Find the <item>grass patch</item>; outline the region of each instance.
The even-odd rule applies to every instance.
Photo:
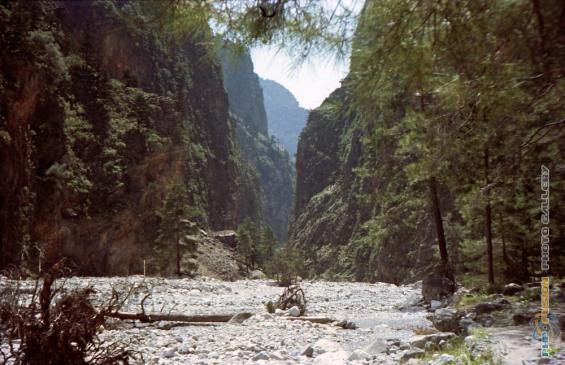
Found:
[[[467,294],[460,298],[460,299],[457,303],[458,308],[459,307],[463,307],[473,305],[484,302],[486,302],[492,299],[492,296],[487,294]]]
[[[435,349],[427,350],[423,358],[424,362],[436,359],[433,355],[440,354],[446,354],[454,356],[458,360],[461,365],[499,365],[499,362],[495,361],[490,353],[482,354],[475,358],[473,358],[463,338],[459,337],[456,337],[448,341],[448,344],[443,349],[439,350]],[[477,328],[470,331],[472,335],[479,339],[488,340],[488,333],[483,329]]]

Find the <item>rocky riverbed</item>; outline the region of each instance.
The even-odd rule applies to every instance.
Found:
[[[229,324],[197,325],[179,324],[175,327],[170,321],[148,324],[114,321],[101,333],[101,337],[109,341],[121,341],[144,357],[142,363],[155,364],[250,364],[254,363],[285,364],[331,364],[343,362],[352,357],[351,363],[395,364],[402,353],[383,354],[391,345],[397,348],[414,334],[414,330],[431,326],[422,307],[400,311],[398,307],[417,301],[421,288],[417,285],[399,286],[383,283],[359,283],[305,282],[301,285],[307,296],[307,316],[320,316],[352,321],[358,325],[358,329],[344,329],[338,326],[316,324],[300,321],[290,321],[282,317],[268,314],[264,305],[268,301],[277,299],[284,289],[263,280],[246,280],[227,282],[209,278],[189,279],[130,278],[71,278],[66,280],[65,287],[69,289],[91,285],[97,290],[95,301],[99,305],[110,296],[112,286],[122,293],[135,284],[144,287],[133,294],[125,304],[123,311],[140,312],[139,304],[146,292],[152,295],[146,299],[144,306],[147,312],[157,312],[191,314],[217,314],[249,312],[256,314],[241,324]],[[32,283],[28,282],[23,287],[31,287]]]
[[[327,365],[352,364],[397,364],[402,361],[411,364],[462,364],[461,360],[440,352],[430,360],[415,360],[428,350],[445,348],[456,334],[436,331],[429,319],[431,312],[416,304],[421,300],[421,286],[417,284],[399,286],[383,283],[302,282],[301,286],[305,291],[307,303],[307,316],[335,318],[337,323],[322,324],[288,320],[285,315],[267,314],[265,303],[276,300],[284,289],[266,280],[242,280],[230,282],[204,277],[193,279],[169,279],[135,276],[126,278],[71,278],[57,282],[67,290],[75,288],[91,286],[97,290],[92,300],[96,306],[103,306],[110,296],[113,288],[123,296],[132,288],[137,288],[130,293],[121,310],[125,312],[141,312],[140,304],[144,297],[144,308],[147,313],[175,313],[187,315],[253,313],[251,317],[241,323],[210,323],[204,324],[167,322],[145,323],[109,319],[100,336],[106,343],[121,342],[136,353],[138,364],[302,364]],[[33,281],[17,282],[24,293],[32,293]],[[345,329],[337,324],[344,321],[356,323],[356,329]],[[1,287],[11,283],[2,277]],[[464,342],[476,342],[469,337]]]

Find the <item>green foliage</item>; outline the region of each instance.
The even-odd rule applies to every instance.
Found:
[[[463,338],[459,337],[455,337],[454,339],[449,340],[446,346],[439,351],[436,349],[427,350],[422,360],[426,363],[434,359],[434,355],[439,353],[453,355],[461,364],[468,365],[498,365],[498,362],[495,361],[491,352],[482,353],[478,356],[472,356],[472,355]],[[476,332],[474,331],[471,333],[478,338],[487,340],[488,336],[484,330],[481,330]]]
[[[199,210],[193,207],[188,204],[188,194],[186,188],[182,182],[175,182],[169,187],[162,206],[156,213],[160,219],[159,232],[156,243],[155,250],[159,259],[162,272],[167,270],[167,268],[171,266],[172,258],[176,254],[177,263],[176,268],[176,274],[182,273],[181,262],[183,256],[193,257],[197,248],[196,243],[190,240],[185,239],[185,236],[196,233],[197,229],[196,224],[191,221],[197,218],[200,214]],[[192,264],[184,268],[189,271],[193,271],[197,268]]]
[[[237,229],[237,236],[238,244],[237,246],[238,252],[243,258],[244,269],[249,269],[253,270],[257,267],[265,268],[273,257],[277,246],[278,246],[278,242],[271,228],[267,225],[255,225],[249,216]]]
[[[278,281],[280,285],[287,286],[297,282],[298,277],[304,277],[307,275],[305,263],[302,251],[285,246],[287,247],[282,247],[277,250],[270,261],[266,263],[266,272],[269,276],[273,277]]]
[[[265,307],[268,313],[272,314],[275,313],[275,306],[273,302],[272,301],[268,301],[265,305]]]
[[[486,258],[484,254],[485,208],[489,204],[493,210],[494,251],[497,273],[520,281],[538,270],[530,256],[539,256],[539,248],[535,247],[539,233],[534,227],[539,213],[539,188],[535,178],[542,162],[553,168],[564,156],[556,141],[564,136],[562,121],[563,97],[552,93],[562,88],[563,82],[557,75],[565,69],[560,52],[559,21],[552,8],[558,3],[551,1],[537,9],[526,2],[492,1],[485,5],[472,2],[456,5],[446,2],[376,0],[366,5],[355,40],[348,84],[354,92],[354,109],[362,114],[366,130],[365,145],[367,158],[359,175],[368,179],[379,179],[381,183],[375,194],[366,198],[377,210],[365,227],[381,249],[387,244],[387,237],[398,239],[399,232],[408,232],[426,219],[429,210],[426,200],[416,203],[426,194],[424,182],[432,176],[437,177],[445,192],[444,207],[448,209],[447,233],[450,237],[452,254],[458,256],[457,247],[461,248],[458,271],[477,273],[484,272]],[[561,228],[552,224],[553,242],[562,240]],[[539,132],[550,127],[556,138],[542,137]],[[552,180],[552,191],[562,191],[562,181]],[[548,26],[540,35],[535,27],[541,20]],[[559,261],[563,251],[556,247],[555,257]],[[526,21],[534,17],[536,22]]]

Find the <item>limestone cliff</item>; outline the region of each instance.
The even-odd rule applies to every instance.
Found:
[[[390,190],[403,191],[407,178],[400,173],[403,162],[395,159],[393,149],[385,145],[378,151],[367,149],[363,141],[371,136],[366,121],[358,116],[352,94],[347,86],[343,86],[332,93],[321,106],[310,113],[307,124],[300,136],[296,164],[297,175],[295,205],[295,212],[289,235],[289,244],[302,249],[313,275],[364,281],[408,282],[419,278],[433,267],[434,238],[431,221],[426,219],[415,224],[411,223],[410,210],[400,210],[394,215],[388,213],[378,222],[387,228],[374,235],[370,226],[385,208],[396,204],[389,194]],[[363,171],[367,166],[379,166],[380,175],[375,176],[374,171]],[[394,138],[388,142],[391,146],[395,143]]]
[[[265,105],[269,127],[269,133],[275,136],[285,148],[293,159],[296,153],[298,140],[301,131],[305,126],[309,111],[301,107],[292,93],[280,84],[272,80],[260,79],[261,86],[263,90]]]
[[[15,1],[0,5],[0,47],[3,51],[0,57],[0,227],[0,268],[21,264],[35,270],[39,264],[46,265],[63,256],[71,259],[78,274],[124,274],[141,272],[143,260],[150,257],[159,222],[156,214],[171,182],[180,181],[189,189],[191,204],[201,210],[200,225],[214,229],[235,228],[244,215],[258,215],[258,207],[248,203],[245,198],[252,186],[238,153],[221,71],[212,53],[196,39],[175,40],[161,33],[146,21],[135,3],[118,1],[86,2]]]
[[[224,77],[224,82],[228,96],[230,108],[235,124],[237,141],[245,160],[252,168],[257,178],[259,193],[259,202],[262,212],[259,220],[269,225],[279,240],[286,241],[288,226],[292,208],[292,203],[294,179],[294,170],[289,158],[288,152],[272,137],[268,133],[268,123],[265,111],[263,95],[258,76],[254,73],[252,60],[248,53],[237,56],[226,48],[220,50],[220,56]],[[257,200],[253,196],[249,196],[248,201]]]

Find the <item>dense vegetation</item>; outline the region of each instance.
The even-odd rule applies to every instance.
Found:
[[[561,200],[565,191],[562,179],[558,177],[562,170],[564,125],[563,90],[565,40],[562,25],[564,9],[560,2],[516,1],[470,1],[457,4],[440,1],[375,1],[366,2],[354,40],[350,75],[343,89],[313,112],[300,141],[297,166],[298,181],[296,208],[297,219],[292,231],[294,244],[307,250],[313,245],[322,249],[312,250],[311,257],[318,273],[332,263],[327,259],[337,253],[341,259],[332,267],[357,279],[400,281],[413,279],[441,258],[425,257],[435,241],[445,238],[449,260],[459,274],[478,274],[492,284],[497,280],[526,280],[540,272],[540,177],[542,164],[552,170],[551,201]],[[550,222],[552,274],[563,275],[563,213],[555,208]],[[336,227],[337,234],[320,237],[317,232]],[[438,210],[432,210],[434,197],[439,195]],[[314,186],[311,180],[320,174],[325,177]],[[355,217],[344,219],[344,211]]]
[[[238,94],[241,74],[222,73],[216,62],[216,41],[229,41],[235,50],[265,42],[300,51],[298,60],[320,51],[344,55],[351,45],[351,70],[344,84],[310,115],[298,145],[295,215],[290,232],[290,246],[302,253],[311,274],[360,280],[411,281],[437,269],[465,280],[478,278],[492,285],[503,279],[525,281],[540,272],[540,169],[546,165],[551,175],[551,275],[564,275],[563,212],[554,206],[565,194],[563,171],[565,36],[563,26],[565,7],[561,1],[463,1],[369,0],[358,17],[340,3],[330,10],[317,1],[281,0],[264,4],[273,17],[262,17],[257,2],[93,2],[86,6],[73,2],[14,2],[1,6],[0,22],[3,26],[0,89],[0,159],[3,179],[0,183],[1,251],[0,265],[23,264],[30,270],[54,260],[49,253],[81,254],[78,266],[87,273],[140,271],[140,259],[131,253],[142,247],[142,256],[159,254],[160,234],[171,231],[163,214],[171,182],[179,180],[186,189],[187,210],[182,219],[215,229],[236,226],[249,216],[256,224],[268,223],[279,238],[284,240],[291,181],[289,159],[268,135],[264,109],[250,101],[260,96],[258,84]],[[124,257],[128,263],[114,271]]]

